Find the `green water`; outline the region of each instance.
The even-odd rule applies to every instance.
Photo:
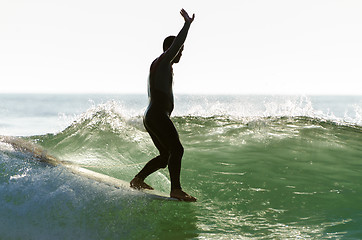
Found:
[[[304,116],[278,117],[236,117],[220,115],[211,117],[181,116],[173,118],[185,150],[182,166],[181,179],[183,189],[199,199],[196,203],[161,201],[134,196],[125,190],[113,188],[70,173],[61,167],[51,167],[37,161],[32,155],[17,151],[4,143],[0,143],[0,234],[0,239],[297,239],[362,239],[362,129],[359,125]],[[142,124],[142,117],[125,117],[113,109],[96,108],[80,117],[62,132],[23,138],[40,145],[49,153],[63,160],[70,161],[96,171],[128,181],[143,167],[146,162],[158,154]],[[168,193],[170,185],[166,168],[146,179],[147,183],[159,190]]]
[[[183,188],[198,198],[199,202],[192,204],[165,202],[142,202],[142,208],[137,201],[131,206],[133,213],[131,218],[143,229],[139,234],[153,233],[158,237],[167,237],[167,234],[183,237],[204,237],[208,239],[257,238],[292,238],[362,237],[359,227],[362,223],[361,193],[362,189],[362,148],[360,144],[362,139],[361,128],[357,126],[340,125],[330,122],[306,117],[242,119],[235,119],[221,116],[208,118],[196,117],[175,117],[174,121],[186,150],[183,161],[182,178]],[[56,136],[40,137],[42,145],[61,158],[68,159],[94,170],[129,181],[149,159],[157,154],[146,132],[141,129],[141,118],[126,122],[98,112],[96,116],[76,124]],[[148,178],[148,182],[153,186],[165,192],[169,192],[169,183],[166,169]],[[121,217],[113,210],[109,217]],[[118,214],[126,214],[122,211],[118,210]],[[137,223],[142,218],[141,223]]]

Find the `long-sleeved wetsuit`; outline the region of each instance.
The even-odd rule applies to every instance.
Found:
[[[190,24],[185,23],[185,24],[174,40],[171,46],[158,58],[151,64],[148,86],[149,105],[144,116],[144,125],[151,137],[155,145],[159,151],[160,155],[150,160],[140,172],[135,176],[144,180],[147,176],[161,168],[168,166],[171,180],[171,190],[176,189],[181,189],[180,179],[181,161],[184,150],[179,138],[178,133],[170,118],[172,112],[174,107],[173,93],[172,89],[173,75],[172,65],[174,60],[178,55],[185,41]]]

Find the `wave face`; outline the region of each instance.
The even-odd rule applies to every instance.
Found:
[[[348,122],[319,116],[305,103],[301,106],[273,108],[274,114],[241,114],[226,114],[222,111],[212,114],[177,114],[173,119],[185,149],[182,165],[181,181],[184,189],[199,199],[195,204],[151,200],[133,196],[121,189],[116,189],[70,173],[60,166],[52,167],[38,161],[29,153],[19,151],[6,143],[0,141],[0,238],[9,239],[116,239],[141,239],[148,235],[155,239],[268,239],[311,239],[338,238],[355,239],[362,238],[362,134],[362,127],[356,122]],[[127,114],[114,102],[108,102],[89,109],[61,132],[22,138],[42,147],[46,151],[62,160],[69,161],[108,175],[129,181],[157,152],[143,126],[141,116]],[[168,171],[164,169],[146,179],[149,184],[163,192],[169,192]],[[198,106],[193,111],[201,112]]]

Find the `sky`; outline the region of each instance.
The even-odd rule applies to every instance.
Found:
[[[362,0],[231,0],[219,1],[185,0],[181,1],[159,0],[136,0],[132,1],[112,0],[33,0],[0,0],[0,93],[145,93],[150,63],[162,53],[162,43],[164,38],[170,35],[177,35],[183,25],[184,20],[179,13],[181,8],[196,16],[191,26],[180,63],[174,66],[174,94],[288,94],[333,95],[362,95]]]

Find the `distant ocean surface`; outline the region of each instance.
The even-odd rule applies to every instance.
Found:
[[[269,96],[175,95],[175,108],[172,117],[185,149],[182,165],[181,180],[184,190],[197,198],[198,202],[190,203],[154,200],[135,196],[123,189],[117,189],[71,173],[61,166],[53,167],[40,162],[31,154],[22,151],[1,140],[1,136],[16,136],[40,146],[56,157],[123,180],[129,181],[157,152],[142,124],[142,116],[147,106],[147,95],[50,95],[0,94],[0,239],[362,239],[362,96]],[[148,177],[145,181],[161,192],[169,193],[168,170],[164,169]]]

